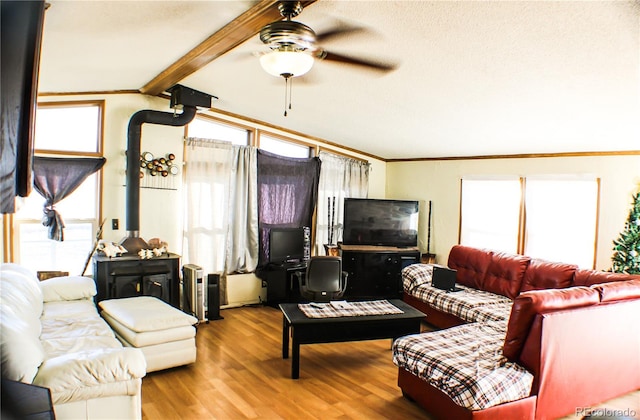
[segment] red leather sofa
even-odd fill
[[[553,419],[585,410],[604,401],[640,388],[640,276],[579,269],[575,266],[462,246],[454,246],[449,255],[448,266],[457,270],[457,282],[468,287],[491,292],[512,299],[502,351],[505,360],[524,368],[533,375],[530,396],[478,410],[471,410],[455,403],[447,394],[423,379],[400,367],[398,371],[398,384],[405,396],[414,400],[437,418],[510,419]],[[436,327],[442,329],[463,325],[466,321],[450,313],[441,311],[405,291],[404,300],[427,314],[427,321]]]

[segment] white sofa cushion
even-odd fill
[[[42,319],[62,319],[66,318],[70,319],[99,318],[95,304],[92,300],[76,300],[74,301],[55,301],[44,304],[43,310]]]
[[[108,314],[103,311],[102,315],[118,336],[125,340],[127,344],[137,348],[148,346],[183,340],[195,337],[196,331],[193,326],[183,326],[162,330],[142,332],[135,332],[123,325]]]
[[[0,273],[5,274],[3,273],[10,272],[17,272],[28,277],[32,278],[37,280],[37,273],[34,271],[26,267],[19,264],[13,263],[3,263],[0,267]]]
[[[157,298],[149,296],[138,296],[138,297],[104,300],[99,302],[100,308],[114,319],[131,330],[137,332],[142,332],[164,330],[177,327],[194,325],[199,321],[195,317],[188,315],[181,311],[169,305]]]
[[[51,391],[54,404],[113,395],[123,395],[123,386],[134,380],[146,375],[146,362],[143,354],[139,349],[131,348],[105,348],[85,350],[48,359],[41,365],[33,381],[35,385],[48,387]]]
[[[16,381],[31,382],[44,358],[44,351],[39,339],[41,331],[40,317],[43,307],[42,296],[35,273],[17,264],[8,263],[0,265],[0,320],[2,324],[0,331],[0,351],[2,363],[2,376]]]
[[[0,289],[0,299],[2,299],[2,304],[13,306],[16,312],[34,319],[39,319],[43,308],[43,298],[37,277],[33,272],[21,266],[12,263],[0,264],[0,277],[2,286]]]
[[[122,345],[118,339],[114,336],[103,335],[92,337],[94,336],[80,338],[76,337],[53,338],[41,342],[47,358],[60,356],[66,354],[84,351],[91,349],[104,349],[108,348],[121,349]]]
[[[42,332],[40,339],[44,341],[52,339],[67,338],[80,338],[90,336],[101,336],[114,337],[114,333],[109,327],[104,320],[98,317],[83,319],[71,319],[67,318],[57,319],[42,319]]]
[[[12,307],[3,303],[0,307],[0,318],[2,322],[2,326],[0,329],[0,352],[2,364],[2,377],[21,382],[31,383],[44,359],[44,351],[40,341],[38,335],[33,333],[33,327],[19,315],[14,312]]]
[[[95,282],[90,278],[79,276],[65,276],[52,278],[45,280],[40,283],[44,302],[61,301],[68,301],[82,299],[89,299],[97,294]]]

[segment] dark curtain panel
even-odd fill
[[[63,230],[64,226],[62,218],[55,208],[55,204],[59,202],[70,194],[90,175],[102,168],[107,159],[103,158],[63,158],[41,157],[35,156],[33,166],[34,187],[45,199],[43,225],[49,227],[49,239],[60,241],[64,240]]]
[[[258,205],[258,221],[260,237],[260,244],[259,265],[265,265],[269,259],[269,231],[275,227],[294,227],[311,226],[313,213],[317,199],[319,176],[321,163],[319,158],[289,158],[258,150],[257,163]]]

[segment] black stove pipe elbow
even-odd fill
[[[126,224],[127,236],[121,243],[129,253],[135,253],[146,247],[146,243],[139,238],[140,220],[140,181],[139,172],[140,164],[142,124],[147,123],[171,126],[184,126],[193,120],[196,114],[197,107],[185,105],[181,114],[177,114],[152,110],[141,110],[131,116],[128,126],[128,131],[126,159],[127,163],[125,194],[126,192]]]

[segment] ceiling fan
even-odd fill
[[[285,81],[285,107],[284,116],[287,117],[287,107],[291,109],[291,86],[289,82],[291,78],[303,75],[311,69],[316,59],[358,66],[380,71],[390,71],[395,69],[395,65],[371,61],[330,52],[321,47],[318,43],[345,34],[365,30],[360,27],[338,27],[318,35],[308,26],[300,22],[291,20],[302,12],[304,6],[298,1],[279,1],[278,9],[283,19],[268,24],[261,29],[259,35],[261,41],[270,48],[270,52],[260,55],[260,64],[266,72],[274,76],[283,77]],[[287,93],[289,97],[287,105]]]
[[[303,7],[299,1],[280,1],[277,8],[284,19],[267,24],[260,31],[260,40],[270,48],[270,52],[261,56],[260,60],[263,67],[270,74],[286,78],[299,76],[309,71],[313,65],[314,59],[335,62],[363,67],[380,71],[390,71],[395,69],[395,65],[372,61],[329,52],[317,43],[343,35],[364,30],[364,28],[344,26],[335,28],[320,34],[316,34],[313,29],[303,23],[291,20],[302,12]]]

